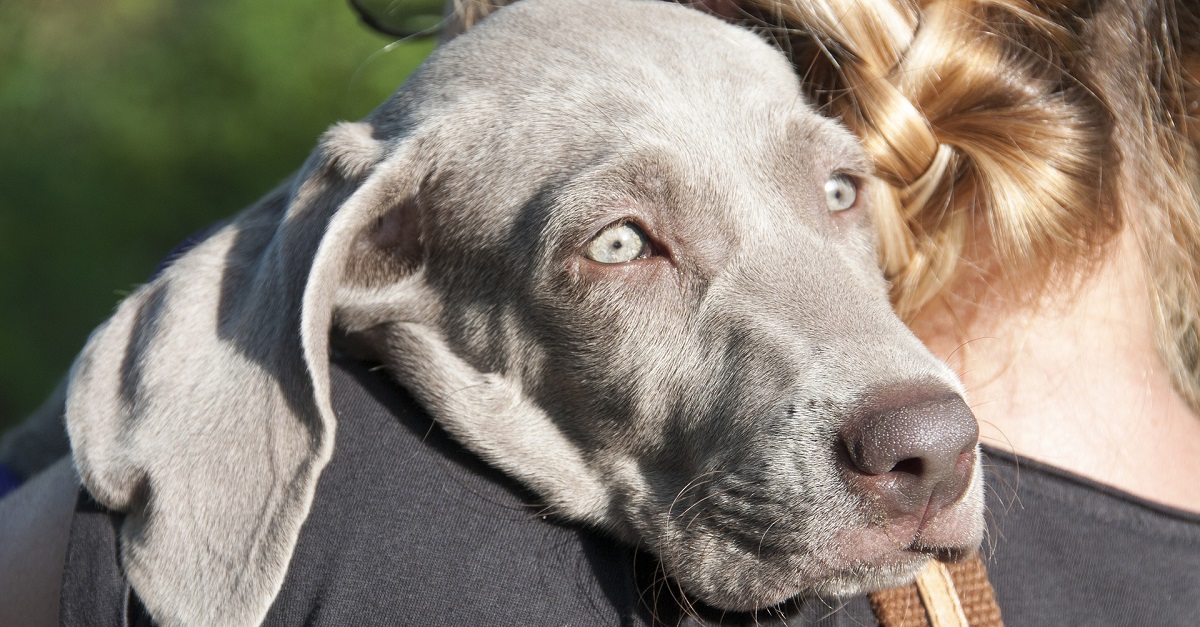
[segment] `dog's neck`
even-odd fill
[[[1154,346],[1154,317],[1147,303],[1145,271],[1135,246],[1125,237],[1113,247],[1110,256],[1071,294],[1050,294],[1039,308],[1013,308],[1001,302],[983,303],[966,323],[945,309],[934,309],[921,316],[913,328],[938,356],[948,361],[964,379],[972,408],[980,422],[982,443],[1040,460],[1165,505],[1200,513],[1200,419],[1174,388]]]

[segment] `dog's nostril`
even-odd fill
[[[972,478],[978,432],[976,420],[962,399],[954,396],[914,401],[892,406],[879,403],[847,423],[839,433],[844,452],[844,462],[850,483],[858,490],[868,494],[892,515],[916,515],[927,511],[933,513],[958,499],[967,488]]]
[[[920,477],[924,472],[924,463],[921,458],[914,458],[902,459],[894,465],[890,472],[897,473],[904,473]]]

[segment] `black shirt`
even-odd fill
[[[539,512],[528,493],[457,445],[386,374],[346,361],[332,367],[333,404],[339,419],[334,456],[322,474],[310,514],[303,527],[285,582],[267,617],[265,625],[580,625],[727,624],[857,626],[876,623],[865,599],[837,600],[809,599],[758,615],[726,614],[697,606],[693,616],[684,610],[677,589],[661,584],[654,560],[598,533],[557,522]],[[1157,506],[1053,468],[987,449],[988,569],[1007,625],[1200,625],[1200,516]],[[105,511],[83,493],[75,515],[62,590],[61,614],[64,625],[149,624],[120,571],[117,541],[121,516]]]

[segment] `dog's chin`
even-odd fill
[[[982,509],[971,500],[957,504],[923,524],[905,524],[899,520],[885,527],[849,527],[833,534],[833,541],[813,547],[799,541],[792,547],[776,545],[748,553],[735,542],[723,542],[714,536],[702,543],[708,548],[705,559],[684,564],[664,563],[684,590],[715,608],[732,611],[755,611],[777,606],[797,597],[845,598],[907,584],[933,559],[955,561],[975,555],[983,539]]]
[[[705,582],[694,581],[687,577],[680,577],[679,582],[683,589],[708,605],[721,610],[740,612],[754,612],[774,607],[800,597],[845,598],[896,586],[912,580],[916,575],[932,558],[927,554],[906,550],[882,557],[869,564],[850,565],[841,570],[828,570],[819,574],[810,571],[799,575],[780,568],[765,567],[758,575],[726,580],[719,583],[711,579]]]
[[[876,563],[853,566],[841,572],[811,584],[801,592],[783,596],[776,604],[798,596],[816,596],[828,598],[842,598],[855,596],[897,586],[912,580],[917,574],[932,558],[924,553],[905,550],[879,559]]]
[[[968,547],[931,547],[919,546],[915,544],[909,547],[883,555],[868,563],[855,565],[823,580],[811,584],[806,591],[785,598],[784,600],[797,596],[814,596],[840,598],[856,596],[910,583],[931,560],[955,562],[973,556],[978,551],[978,542]]]
[[[708,605],[721,610],[740,612],[754,612],[778,606],[797,598],[818,597],[829,599],[852,597],[910,583],[931,560],[948,556],[956,560],[975,552],[961,549],[947,548],[934,551],[905,549],[879,556],[870,562],[849,565],[840,570],[828,570],[820,574],[809,572],[799,576],[781,569],[767,568],[761,576],[744,578],[739,581],[727,580],[725,585],[709,585],[683,578],[679,582],[683,589]]]

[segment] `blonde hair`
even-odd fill
[[[1034,299],[1048,287],[1061,287],[1092,266],[1125,226],[1140,244],[1150,281],[1159,352],[1180,393],[1200,412],[1200,172],[1197,159],[1200,124],[1194,123],[1200,91],[1200,17],[1178,0],[742,0],[749,21],[777,40],[790,56],[816,103],[859,135],[874,160],[883,187],[875,207],[883,268],[892,283],[894,305],[909,320],[931,303],[953,298],[955,289],[974,279]],[[453,13],[465,29],[505,1],[451,0]]]
[[[887,197],[876,205],[883,266],[893,285],[893,299],[901,315],[911,317],[933,301],[950,297],[955,286],[979,277],[1017,297],[1037,298],[1046,287],[1065,287],[1100,257],[1122,227],[1128,227],[1141,246],[1151,286],[1159,352],[1181,394],[1200,411],[1200,171],[1196,166],[1195,79],[1184,68],[1197,66],[1197,36],[1185,44],[1178,34],[1195,32],[1196,16],[1168,0],[1086,2],[1059,0],[794,0],[779,2],[752,0],[761,20],[786,44],[819,103],[858,134],[873,157]]]

